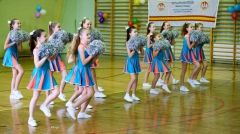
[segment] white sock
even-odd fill
[[[132,97],[135,97],[135,94],[132,94]]]
[[[129,95],[129,93],[126,93],[126,95]]]
[[[33,117],[29,117],[29,120],[34,120],[34,118]]]

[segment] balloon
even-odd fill
[[[134,18],[132,19],[134,20],[132,20],[134,24],[137,24],[138,23],[138,19]]]
[[[42,8],[39,4],[36,8],[37,11],[40,12]]]
[[[228,7],[227,10],[228,12],[232,13],[234,10],[234,8],[232,7]]]
[[[231,16],[232,16],[232,19],[237,20],[238,16],[238,15],[237,11],[234,11]]]
[[[102,17],[106,19],[108,17],[107,13],[105,13],[102,15],[104,16]]]
[[[128,24],[130,27],[133,26],[133,22],[132,21],[128,21]]]
[[[104,23],[105,20],[102,16],[99,20],[100,23]]]
[[[140,3],[143,4],[145,3],[145,0],[140,0]]]
[[[43,9],[40,11],[41,15],[45,15],[46,14],[46,10],[44,9]]]
[[[240,4],[236,4],[234,7],[235,12],[236,11],[240,10]]]
[[[35,15],[36,18],[40,18],[41,14],[40,12],[36,12]]]
[[[133,24],[133,25],[137,30],[138,26],[137,24]]]
[[[99,17],[103,17],[103,12],[99,11],[98,14]]]
[[[140,0],[134,0],[134,5],[140,5]]]

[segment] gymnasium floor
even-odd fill
[[[50,107],[52,115],[49,119],[38,108],[45,98],[45,94],[43,91],[37,104],[35,115],[35,119],[38,123],[38,127],[31,127],[27,125],[28,117],[28,110],[29,102],[32,96],[32,91],[25,89],[29,81],[33,67],[33,59],[27,57],[19,59],[25,71],[25,73],[20,84],[20,90],[25,97],[19,101],[9,100],[10,86],[12,75],[11,68],[0,66],[0,133],[13,134],[46,134],[71,134],[75,133],[84,134],[106,133],[113,134],[123,133],[132,134],[138,133],[149,134],[175,134],[179,133],[184,134],[240,134],[240,66],[228,64],[210,64],[205,77],[211,82],[207,84],[202,84],[196,88],[192,88],[187,82],[185,84],[191,92],[179,92],[180,84],[172,85],[171,79],[169,85],[169,89],[173,92],[170,94],[160,89],[156,89],[162,92],[158,95],[149,94],[149,88],[142,89],[142,84],[147,64],[143,64],[144,71],[139,76],[139,80],[136,94],[142,101],[131,103],[127,102],[123,99],[128,82],[130,78],[128,74],[122,74],[125,56],[115,56],[112,58],[109,56],[101,56],[99,62],[101,66],[96,69],[98,80],[98,84],[105,89],[104,93],[108,95],[106,99],[96,98],[92,98],[90,103],[93,107],[93,110],[88,110],[88,114],[94,116],[89,119],[84,119],[72,120],[66,112],[65,102],[62,102],[58,97],[54,102],[56,103]],[[177,60],[173,65],[172,71],[175,77],[179,79],[181,71],[181,63]],[[73,85],[67,84],[65,90],[65,95],[68,100],[73,93]],[[59,85],[61,78],[60,73],[53,73]],[[189,77],[193,67],[191,66],[186,74],[185,80]],[[151,83],[154,74],[150,74],[149,83]],[[68,65],[68,71],[73,65]],[[0,61],[2,64],[2,58]]]

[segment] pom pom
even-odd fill
[[[19,30],[20,33],[22,37],[22,41],[20,42],[24,42],[29,40],[29,36],[28,33],[22,30]]]
[[[143,37],[144,36],[140,34],[139,36],[138,34],[138,38],[140,42],[140,44],[141,46],[145,46],[147,43],[147,38]]]
[[[56,55],[57,54],[57,50],[55,46],[54,48],[54,45],[50,43],[43,43],[43,44],[39,46],[38,51],[38,55],[43,58],[43,57],[48,56],[51,58],[52,57]]]
[[[104,43],[100,40],[95,40],[93,41],[89,44],[87,49],[86,50],[90,56],[97,56],[101,55],[105,52],[105,48],[106,48]]]
[[[69,39],[68,42],[71,42],[73,39],[73,34],[69,32],[67,32],[68,38]]]
[[[131,37],[127,43],[127,47],[132,51],[138,50],[140,46],[140,41],[138,37],[139,36],[135,36]]]
[[[175,29],[170,32],[172,32],[172,36],[173,38],[177,38],[179,35],[179,34],[178,30]]]
[[[173,36],[172,32],[167,30],[163,30],[161,34],[162,37],[168,40],[172,40],[171,39]]]
[[[154,49],[152,50],[158,50],[156,51],[165,50],[167,49],[171,46],[169,41],[167,40],[161,40],[157,41],[154,43],[152,48]]]
[[[64,48],[64,44],[61,40],[57,39],[53,39],[48,42],[49,43],[55,47],[57,52],[58,53],[62,52]]]
[[[201,32],[198,30],[193,30],[192,32],[191,30],[190,37],[190,42],[196,43],[194,42],[199,42],[199,41],[201,37]]]
[[[10,35],[10,39],[14,42],[18,43],[22,41],[22,36],[20,32],[20,30],[11,30],[9,34]]]
[[[71,34],[66,32],[67,31],[61,30],[57,32],[53,35],[52,39],[58,39],[65,43],[71,42],[71,38],[70,40],[69,37],[72,38],[73,35],[69,35]]]
[[[202,33],[201,32],[201,37],[199,41],[199,44],[206,44],[204,43],[209,44],[210,43],[210,39],[209,38],[206,34]]]
[[[104,38],[101,33],[98,29],[92,29],[90,32],[91,38],[91,42],[95,40],[99,40],[103,41],[104,39]]]

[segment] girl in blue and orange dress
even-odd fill
[[[61,72],[62,78],[61,83],[59,88],[60,92],[59,96],[58,96],[62,101],[66,101],[65,95],[63,94],[64,88],[66,84],[65,82],[65,78],[67,75],[66,67],[63,61],[62,62],[61,54],[59,53],[56,58],[56,59],[51,61],[51,67],[54,73],[55,72]],[[54,34],[59,31],[61,30],[61,26],[60,23],[54,22],[49,22],[48,31],[49,29],[49,36],[50,34],[49,40],[51,40]],[[48,97],[49,92],[46,92]],[[51,104],[54,104],[54,102],[51,102]]]
[[[145,75],[143,86],[146,87],[151,86],[148,82],[147,83],[150,72],[151,63],[153,59],[152,52],[153,52],[152,47],[151,40],[150,42],[150,37],[155,30],[156,29],[156,25],[152,22],[149,22],[147,25],[147,40],[146,49],[144,55],[143,62],[147,63],[147,69]]]
[[[75,90],[75,92],[72,97],[76,96],[75,97],[81,93],[82,93],[82,97],[75,102],[75,103],[68,106],[67,110],[71,117],[75,120],[76,118],[75,113],[75,109],[82,104],[81,109],[77,117],[78,118],[91,118],[91,115],[86,114],[85,111],[87,106],[90,101],[92,96],[93,96],[93,91],[92,87],[95,85],[92,74],[90,68],[92,63],[96,61],[97,58],[89,55],[88,54],[86,50],[88,45],[90,41],[90,32],[88,29],[82,28],[78,30],[78,34],[74,38],[71,44],[71,48],[68,52],[68,62],[75,62],[76,64],[71,70],[67,76],[65,80],[71,84],[75,84],[80,86],[80,88]]]
[[[7,67],[11,67],[12,69],[13,75],[11,83],[11,90],[10,99],[19,99],[23,98],[23,96],[18,89],[19,88],[19,84],[24,73],[24,71],[21,65],[20,64],[18,54],[18,50],[21,51],[22,51],[22,43],[20,42],[14,42],[10,39],[10,35],[9,33],[5,41],[4,46],[4,50],[6,50],[6,51],[3,58],[2,65]],[[18,19],[14,19],[9,23],[10,29],[11,30],[19,30],[21,27],[21,23]]]
[[[202,48],[204,44],[198,44],[193,50],[194,55],[195,55],[197,60],[203,65],[201,75],[200,82],[206,83],[210,82],[204,78],[205,76],[206,71],[208,66],[204,53],[203,48]],[[200,31],[203,32],[203,24],[198,22],[196,23],[195,24],[195,29]],[[200,71],[200,68],[199,70],[196,74],[193,79],[194,84],[200,84],[197,80],[198,75]]]
[[[130,74],[131,78],[130,82],[128,84],[126,95],[124,97],[125,100],[129,102],[137,101],[141,100],[135,95],[138,81],[138,74],[143,71],[142,70],[139,60],[139,56],[138,51],[131,51],[126,44],[127,53],[127,57],[125,63],[123,72],[128,73]],[[127,43],[131,37],[136,36],[138,35],[137,30],[135,27],[129,27],[127,30]],[[142,55],[144,53],[142,47],[139,48],[141,49],[139,49]],[[132,96],[131,98],[129,94],[132,87]]]
[[[101,87],[99,87],[97,81],[95,68],[99,66],[98,60],[97,58],[96,62],[93,63],[91,67],[91,71],[94,79],[95,86],[93,88],[95,92],[94,95],[94,97],[100,98],[104,98],[107,96],[103,93],[101,92],[105,90]],[[91,20],[88,18],[84,18],[80,24],[81,27],[84,28],[91,30],[92,30],[92,26],[91,28],[92,25]]]
[[[175,57],[173,51],[172,53],[172,49],[170,46],[168,49],[163,52],[165,52],[167,64],[170,69],[171,67],[171,63],[175,61]],[[163,22],[162,27],[161,25],[160,33],[164,30],[165,30],[169,31],[171,27],[169,22]],[[176,84],[180,81],[178,79],[177,81],[174,77],[172,72],[171,71],[172,84]],[[162,78],[163,76],[163,74],[161,74],[160,77],[159,82],[163,82]],[[173,39],[171,40],[170,41],[171,45],[174,45],[174,39]]]
[[[183,27],[182,28],[182,36],[184,36],[183,41],[183,45],[182,50],[180,55],[180,59],[182,62],[182,70],[180,78],[181,84],[180,90],[183,91],[189,91],[184,85],[184,80],[185,74],[187,70],[187,64],[190,63],[194,64],[195,67],[191,74],[189,79],[187,80],[192,87],[196,87],[195,86],[192,80],[194,75],[195,75],[200,68],[200,65],[193,53],[192,50],[192,48],[198,43],[191,43],[190,40],[189,34],[190,34],[193,28],[192,24],[190,23],[184,23]]]
[[[154,74],[154,79],[153,79],[151,88],[150,93],[155,94],[159,94],[159,92],[155,90],[156,84],[159,78],[161,73],[166,73],[166,75],[164,83],[162,87],[162,89],[170,93],[172,92],[169,90],[167,85],[169,80],[169,76],[171,75],[171,71],[169,67],[167,65],[166,61],[164,60],[166,56],[164,50],[154,50],[153,48],[153,57],[152,65],[150,69]],[[159,33],[155,32],[151,35],[151,39],[152,43],[153,43],[160,40],[161,38]]]
[[[40,95],[41,91],[47,91],[52,90],[52,93],[48,96],[40,107],[40,110],[43,111],[46,116],[49,117],[51,116],[50,110],[47,107],[48,104],[56,98],[59,94],[56,81],[55,80],[50,69],[50,62],[48,58],[50,58],[48,56],[42,57],[41,58],[38,54],[38,47],[45,42],[46,42],[47,38],[46,39],[46,34],[43,29],[39,29],[30,33],[30,41],[29,43],[30,51],[34,58],[34,63],[35,67],[32,72],[31,78],[28,86],[27,87],[28,89],[32,89],[33,91],[33,96],[30,102],[29,109],[29,117],[28,124],[31,126],[37,126],[37,124],[33,117],[36,105],[37,102]],[[37,43],[37,45],[35,45],[35,40]]]

